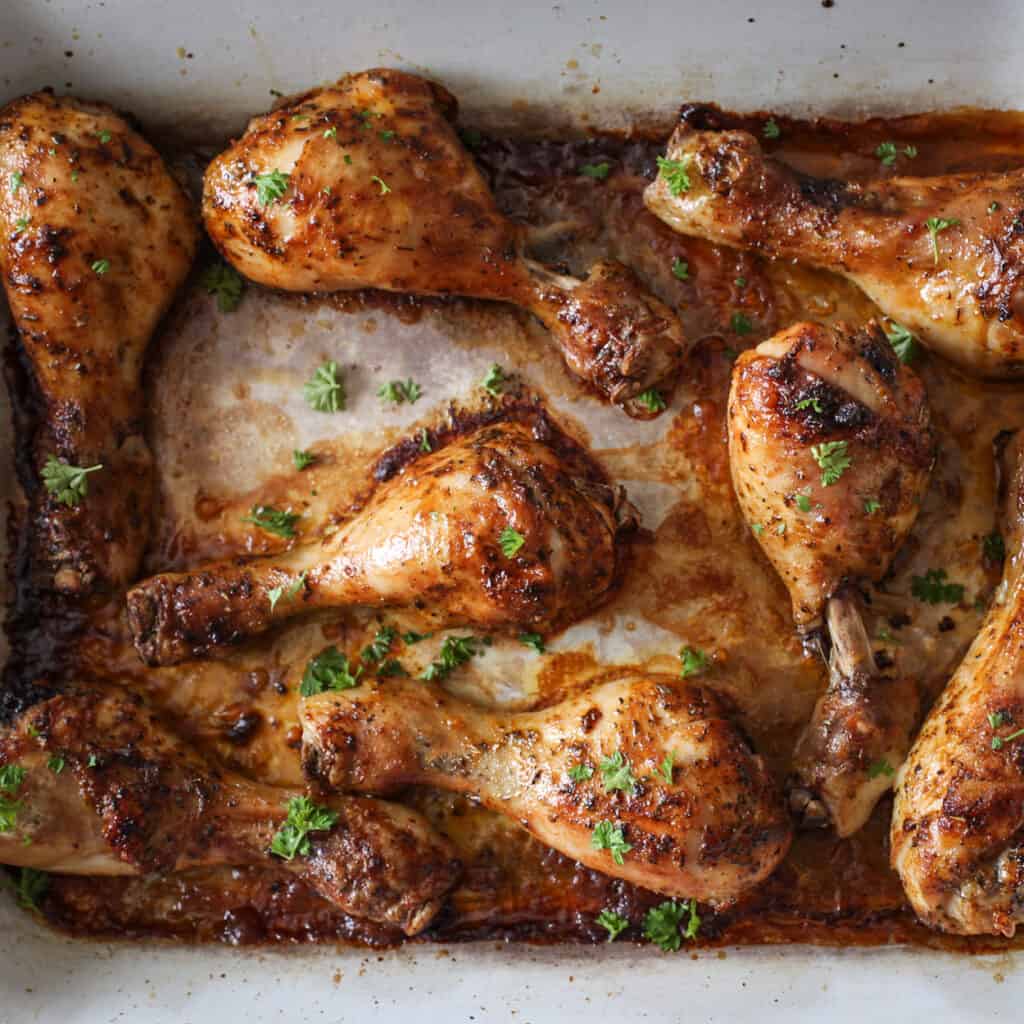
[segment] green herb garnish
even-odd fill
[[[677,197],[690,190],[692,186],[689,170],[692,159],[692,154],[686,154],[679,160],[670,159],[659,156],[657,158],[657,164],[660,175],[664,178],[671,194]]]
[[[256,186],[257,200],[260,206],[266,207],[283,198],[288,189],[290,178],[288,174],[275,169],[269,172],[255,176],[253,180]]]
[[[525,537],[520,533],[511,527],[506,527],[499,536],[499,545],[504,555],[509,558],[514,557],[525,544]]]
[[[960,584],[947,582],[947,572],[943,569],[928,569],[924,576],[912,576],[911,583],[911,591],[913,596],[923,602],[934,605],[942,603],[957,604],[961,602],[964,596],[964,586]]]
[[[474,656],[480,653],[479,648],[484,642],[473,636],[456,637],[450,636],[445,638],[437,658],[426,667],[419,677],[423,681],[436,681],[445,677],[457,667],[467,662]]]
[[[243,278],[231,267],[225,263],[219,262],[208,267],[202,275],[201,282],[208,294],[215,295],[218,308],[222,313],[230,313],[235,311],[240,304],[244,288]]]
[[[305,384],[303,391],[306,402],[314,410],[327,413],[335,413],[345,409],[346,397],[343,374],[339,374],[338,364],[334,361],[327,361],[320,366]]]
[[[308,835],[312,832],[330,830],[337,822],[339,817],[338,813],[326,807],[315,804],[306,796],[292,797],[286,804],[287,812],[286,820],[274,836],[270,848],[271,853],[286,860],[290,861],[298,855],[306,856],[312,851]]]
[[[624,862],[624,855],[632,849],[632,845],[625,840],[622,827],[613,825],[611,821],[601,820],[593,830],[591,840],[592,848],[596,850],[608,850],[614,863],[621,866]]]
[[[682,648],[679,655],[681,663],[681,676],[684,678],[702,673],[707,669],[709,660],[705,652],[699,649],[687,645]]]
[[[338,651],[337,646],[331,645],[310,660],[305,670],[300,686],[300,696],[305,697],[328,691],[341,691],[353,688],[359,685],[359,678],[363,671],[362,666],[358,666],[353,673],[347,656]]]
[[[812,456],[821,470],[821,485],[826,486],[833,486],[851,466],[852,460],[848,453],[848,443],[844,441],[831,441],[812,446],[811,451]]]
[[[44,465],[41,475],[46,490],[55,497],[57,501],[71,507],[77,506],[88,493],[88,484],[87,475],[102,470],[102,464],[84,468],[73,466],[51,454]]]
[[[250,523],[267,532],[285,538],[292,538],[296,536],[294,525],[300,518],[299,514],[288,511],[278,510],[272,506],[260,505],[254,505],[251,509],[249,515],[242,517],[242,522]]]

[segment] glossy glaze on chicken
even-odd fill
[[[816,252],[779,261],[665,222],[644,207],[644,189],[670,183],[660,139],[522,142],[456,135],[449,94],[415,76],[380,71],[350,76],[257,118],[206,175],[205,221],[216,246],[250,283],[206,258],[155,347],[143,383],[157,493],[145,561],[110,598],[53,601],[20,561],[0,753],[5,813],[4,859],[49,885],[35,900],[50,921],[95,934],[147,933],[236,942],[534,936],[648,939],[650,913],[691,913],[682,942],[936,940],[915,920],[887,858],[888,790],[919,720],[974,636],[1001,570],[991,437],[1024,421],[1017,388],[968,378],[925,349],[939,338],[914,319],[909,293],[965,272],[963,260],[942,266],[955,229],[936,228],[937,272],[908,250],[914,282],[889,293],[814,269]],[[1013,175],[1024,157],[1013,115],[820,124],[720,116],[822,200],[821,180],[844,180],[847,196],[895,179],[940,193],[952,173],[977,184]],[[967,890],[935,859],[897,861],[916,907],[932,925],[962,932],[988,931],[986,914],[1014,890],[1005,843],[986,830],[994,863],[969,876],[974,916],[946,912]],[[1004,372],[1008,340],[979,305],[952,356],[973,371]],[[299,795],[321,808],[307,850],[288,860],[273,851]],[[11,376],[22,437],[48,429],[23,350]],[[344,385],[329,416],[303,401],[304,386],[330,359]],[[982,333],[1003,361],[995,371],[977,351]],[[602,395],[647,418],[624,418]],[[905,821],[919,814],[905,784]],[[94,473],[80,510],[101,491]],[[1003,292],[1013,296],[1011,246]],[[39,535],[22,510],[23,539]],[[928,762],[946,764],[948,742]]]

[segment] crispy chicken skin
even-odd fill
[[[147,664],[169,664],[238,642],[294,615],[322,607],[427,605],[441,626],[472,625],[482,629],[546,630],[585,616],[606,594],[617,576],[620,528],[633,514],[580,449],[564,456],[541,424],[513,420],[486,425],[415,461],[380,486],[355,517],[318,542],[299,546],[281,555],[212,564],[192,572],[162,574],[139,583],[127,596],[129,622],[137,649]],[[289,599],[270,600],[274,587]],[[503,535],[515,549],[502,548]]]
[[[198,241],[198,228],[185,194],[168,172],[157,152],[109,107],[41,92],[16,100],[0,111],[0,267],[24,358],[39,396],[38,423],[31,447],[32,474],[24,482],[29,495],[34,574],[41,585],[75,593],[127,583],[136,573],[147,536],[152,489],[151,459],[143,434],[144,399],[139,378],[146,349],[156,326],[188,272]],[[39,475],[50,455],[82,468],[103,465],[88,477],[88,494],[74,506],[62,503],[42,486]]]
[[[863,623],[855,582],[881,579],[913,525],[935,455],[924,386],[911,369],[899,363],[884,333],[874,322],[861,329],[802,322],[741,355],[734,366],[728,411],[730,465],[736,497],[762,548],[790,591],[796,625],[805,633],[828,621],[830,682],[796,748],[794,766],[799,782],[793,796],[795,808],[807,824],[831,823],[841,836],[861,828],[909,747],[920,704],[915,681],[879,673]]]
[[[983,376],[1019,376],[1024,373],[1024,232],[1020,228],[1024,198],[1024,171],[955,174],[923,178],[893,177],[861,184],[811,178],[764,154],[755,136],[741,130],[720,130],[716,112],[697,107],[670,137],[667,158],[686,163],[691,188],[675,194],[663,172],[645,191],[645,203],[652,212],[677,231],[727,245],[754,250],[770,258],[791,259],[838,273],[857,283],[884,313],[920,336],[921,341],[964,369]]]
[[[0,765],[19,765],[26,773],[16,793],[19,806],[14,829],[0,833],[0,862],[72,874],[103,875],[163,874],[202,866],[267,864],[272,838],[285,819],[287,799],[301,794],[260,784],[215,769],[170,732],[135,695],[88,689],[47,700],[24,713],[0,740]],[[450,847],[419,815],[401,806],[364,798],[339,797],[325,802],[340,816],[332,830],[310,833],[311,853],[288,861],[277,860],[323,896],[353,915],[400,926],[409,935],[424,929],[437,912],[460,870]]]
[[[307,698],[301,704],[304,764],[311,776],[339,789],[385,794],[409,784],[427,784],[472,795],[486,806],[511,816],[542,842],[596,870],[668,895],[727,903],[763,880],[784,857],[790,842],[790,822],[764,763],[751,750],[711,690],[667,677],[638,676],[607,682],[543,710],[509,714],[481,710],[420,682],[395,680]],[[620,831],[630,849],[620,852],[621,864],[595,841],[602,824]],[[621,780],[622,788],[610,788],[602,765],[620,757],[636,781]],[[568,773],[576,765],[592,770],[589,778],[575,782]]]
[[[1013,935],[1024,914],[1021,896],[1024,891],[1024,740],[1014,735],[1024,722],[1024,548],[1024,462],[1019,432],[1005,451],[1004,463],[1011,468],[1006,488],[1004,532],[1007,552],[1003,579],[980,630],[962,662],[928,716],[898,779],[891,831],[891,858],[915,912],[929,926],[959,934]]]
[[[301,95],[271,112],[253,119],[242,137],[210,164],[205,177],[203,212],[209,234],[226,259],[247,277],[267,286],[298,292],[326,292],[372,288],[435,295],[464,295],[513,303],[534,312],[551,332],[572,371],[614,402],[623,402],[672,377],[683,354],[683,332],[673,311],[648,292],[628,268],[612,261],[599,261],[583,283],[524,258],[522,230],[504,217],[453,127],[456,101],[442,86],[405,72],[380,69],[348,75],[333,85]],[[264,183],[279,174],[274,198],[268,197]]]

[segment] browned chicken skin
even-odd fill
[[[42,92],[16,100],[0,111],[0,267],[24,356],[40,400],[39,423],[32,447],[33,478],[28,479],[34,570],[38,583],[71,593],[124,584],[134,577],[146,539],[152,493],[151,458],[143,436],[144,399],[139,381],[143,358],[154,329],[189,270],[199,235],[186,197],[153,148],[108,107]],[[88,476],[87,494],[73,505],[46,491],[38,476],[50,456],[81,468],[103,466]]]
[[[709,690],[668,677],[641,676],[606,682],[544,710],[506,714],[481,710],[420,682],[395,680],[307,698],[301,705],[306,769],[315,777],[339,789],[384,794],[409,784],[426,784],[471,794],[489,807],[510,815],[544,843],[596,870],[669,895],[718,902],[730,901],[765,878],[784,856],[790,841],[790,823],[768,772]],[[580,766],[587,777],[574,780],[569,773]]]
[[[930,926],[958,934],[1013,935],[1024,914],[1024,741],[1017,733],[1024,721],[1024,662],[1021,632],[1024,619],[1024,468],[1021,435],[1017,434],[1005,453],[1004,462],[1010,469],[1005,499],[1004,531],[1007,554],[1003,579],[980,630],[962,662],[928,716],[898,778],[891,832],[891,858],[916,913]]]
[[[405,72],[378,69],[349,75],[332,86],[307,93],[251,121],[245,134],[209,166],[205,180],[203,210],[207,231],[226,259],[248,278],[271,287],[300,292],[325,292],[370,288],[438,295],[462,295],[509,302],[533,311],[553,334],[571,370],[613,401],[622,403],[672,377],[683,354],[683,332],[673,312],[644,288],[629,269],[610,260],[597,263],[583,283],[524,258],[522,231],[499,211],[475,163],[463,147],[452,124],[456,100],[439,85]],[[268,196],[269,174],[277,183]]]
[[[885,314],[919,335],[923,342],[966,370],[986,376],[1019,376],[1024,373],[1024,233],[1020,227],[1024,204],[1024,171],[973,173],[920,178],[898,177],[863,184],[810,178],[765,155],[756,139],[744,130],[718,130],[716,112],[698,108],[676,130],[668,145],[667,158],[685,164],[690,188],[674,188],[664,172],[645,191],[647,207],[677,231],[781,259],[792,259],[841,274],[858,284]]]
[[[735,493],[760,545],[790,590],[795,623],[804,632],[819,628],[826,617],[831,644],[830,683],[795,751],[794,765],[800,783],[792,798],[807,824],[831,821],[839,835],[848,835],[862,826],[908,749],[920,702],[914,681],[879,673],[862,621],[855,584],[859,580],[880,581],[913,525],[935,455],[923,385],[910,369],[900,364],[883,331],[873,322],[862,330],[807,323],[793,326],[740,356],[734,367],[728,414],[730,460]]]
[[[386,607],[426,603],[440,626],[471,625],[484,629],[518,628],[543,631],[583,616],[607,593],[617,575],[619,526],[631,513],[581,449],[560,449],[545,422],[507,421],[485,426],[412,463],[379,487],[356,516],[317,543],[299,546],[281,555],[213,564],[190,573],[158,575],[137,585],[128,595],[129,621],[137,649],[148,664],[169,664],[243,640],[308,609],[357,605]],[[289,597],[271,602],[273,588]]]
[[[13,795],[18,803],[14,828],[0,832],[0,862],[71,874],[108,875],[167,873],[202,866],[267,864],[274,835],[285,821],[287,800],[299,794],[219,773],[166,729],[137,696],[91,689],[52,698],[26,711],[0,741],[0,764],[26,770]],[[325,802],[339,817],[332,829],[310,833],[311,853],[280,862],[328,900],[356,916],[393,924],[413,935],[428,925],[459,875],[459,866],[450,847],[419,815],[403,807],[369,799],[337,798]]]

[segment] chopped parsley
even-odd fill
[[[996,563],[1000,563],[1005,560],[1006,554],[1005,541],[999,532],[994,532],[983,537],[982,546],[984,558],[988,561]]]
[[[418,643],[425,639],[427,639],[433,634],[421,634],[414,631],[406,631],[401,637],[404,644],[411,645]]]
[[[570,766],[567,774],[571,781],[578,783],[587,781],[594,776],[594,768],[588,764],[582,763]]]
[[[10,193],[13,195],[19,191],[23,184],[23,176],[22,172],[13,172],[10,176]]]
[[[709,660],[705,652],[688,645],[682,648],[679,655],[681,663],[681,676],[684,678],[702,673],[707,669]]]
[[[387,677],[408,676],[408,672],[399,660],[395,659],[389,659],[382,663],[377,670],[378,676]]]
[[[602,910],[594,922],[608,931],[608,941],[612,943],[629,925],[629,920],[625,917],[612,910],[606,908]]]
[[[48,890],[50,882],[49,875],[45,872],[29,867],[22,867],[19,872],[18,880],[13,885],[15,895],[18,905],[24,909],[39,912],[39,902],[45,895]]]
[[[324,130],[323,134],[323,138],[328,139],[337,140],[338,131],[337,126],[332,126]]]
[[[270,605],[270,611],[273,613],[278,602],[283,598],[287,600],[294,598],[303,587],[305,582],[306,573],[304,570],[295,580],[286,587],[283,584],[268,590],[268,597]]]
[[[425,427],[420,430],[419,450],[423,453],[431,453],[433,450],[427,429]]]
[[[810,408],[817,414],[824,412],[820,402],[817,398],[812,397],[799,400],[794,407],[798,411],[802,411]]]
[[[338,364],[334,361],[325,361],[304,385],[303,391],[306,402],[314,410],[327,413],[334,413],[345,409],[346,395],[343,375],[339,374]]]
[[[671,271],[674,277],[681,281],[688,280],[690,276],[688,262],[677,257],[672,260]]]
[[[521,549],[525,543],[525,537],[520,533],[511,527],[506,527],[501,533],[499,537],[499,545],[504,555],[509,558],[514,557]]]
[[[937,238],[938,234],[952,227],[959,225],[959,219],[955,219],[937,218],[933,217],[926,220],[925,225],[931,237],[931,241],[935,265],[937,265],[939,260],[939,254],[937,242]]]
[[[988,723],[993,730],[1005,724],[1010,720],[1009,715],[1004,711],[998,711],[987,714]]]
[[[103,468],[101,464],[84,468],[73,466],[53,455],[49,455],[43,468],[41,475],[46,490],[55,497],[57,501],[71,507],[77,506],[88,493],[88,484],[87,475]]]
[[[990,745],[991,749],[995,751],[1001,750],[1003,746],[1024,735],[1024,728],[1015,731],[1008,735],[1002,737],[994,736],[991,738]],[[1010,721],[1009,715],[1005,712],[1001,711],[987,715],[990,726],[994,729],[999,727]]]
[[[278,510],[272,506],[260,505],[254,505],[251,509],[249,515],[242,517],[242,522],[250,523],[267,532],[285,538],[292,538],[296,536],[294,525],[300,518],[300,514],[287,511]]]
[[[810,497],[805,494],[798,494],[796,497],[796,503],[800,511],[806,513],[811,511],[812,505]]]
[[[18,813],[22,806],[21,801],[15,799],[20,788],[27,774],[27,770],[18,765],[8,764],[0,768],[0,832],[11,832],[15,826]]]
[[[914,145],[907,145],[901,148],[894,142],[890,141],[886,141],[879,144],[875,151],[875,155],[881,162],[885,166],[892,166],[900,154],[910,159],[917,157],[918,151]]]
[[[632,845],[625,840],[622,827],[614,825],[611,821],[603,820],[594,827],[591,838],[591,847],[596,850],[608,850],[614,863],[621,866],[624,862],[624,855],[632,849]]]
[[[284,822],[273,838],[270,849],[271,853],[289,862],[298,855],[307,856],[311,851],[309,836],[311,832],[331,830],[338,820],[339,814],[329,808],[313,803],[306,795],[289,799],[286,804],[287,816]]]
[[[376,632],[373,641],[364,648],[360,656],[361,661],[375,663],[383,661],[389,652],[394,641],[398,635],[397,630],[389,626],[384,626]]]
[[[98,135],[99,142],[104,145],[109,143],[112,137],[110,132],[106,130],[102,130]]]
[[[16,220],[14,235],[18,235],[28,229],[31,220],[26,216],[22,216]]]
[[[53,755],[47,759],[47,767],[53,774],[58,775],[64,770],[65,764],[65,758],[59,755]]]
[[[743,312],[736,312],[731,315],[730,326],[734,333],[741,336],[751,333],[753,329],[753,323]]]
[[[756,537],[760,537],[764,530],[764,524],[756,523],[751,525],[751,530]]]
[[[624,791],[631,794],[635,792],[636,780],[632,772],[630,764],[624,757],[621,751],[616,751],[615,753],[602,759],[599,764],[604,786],[607,792]]]
[[[219,311],[223,313],[231,313],[237,309],[241,301],[244,288],[243,278],[231,267],[222,261],[209,266],[202,275],[201,282],[208,294],[215,295]]]
[[[318,456],[307,450],[302,450],[294,449],[292,455],[293,463],[296,469],[301,471],[313,464],[316,460]]]
[[[957,604],[963,600],[965,587],[961,584],[947,582],[947,572],[943,569],[928,569],[924,576],[912,576],[911,583],[911,591],[913,596],[923,602],[934,605],[942,603]]]
[[[665,400],[658,389],[650,388],[636,396],[636,400],[652,413],[657,413],[665,410],[666,406]]]
[[[884,331],[900,362],[906,365],[911,363],[915,357],[917,340],[915,335],[902,325],[894,321],[890,321],[890,327]]]
[[[884,758],[872,763],[868,768],[867,774],[869,779],[874,779],[881,776],[892,777],[896,772],[886,758]]]
[[[382,179],[379,176],[375,175],[371,177],[371,181],[378,185],[379,189],[379,195],[383,196],[391,192],[392,190],[390,186]]]
[[[863,502],[863,510],[868,516],[873,514],[881,509],[881,504],[877,499],[871,498],[865,498]]]
[[[519,635],[518,639],[521,644],[532,649],[539,654],[544,654],[546,649],[542,635],[538,633],[524,632]]]
[[[360,665],[353,673],[347,656],[338,651],[337,646],[331,645],[310,660],[304,672],[299,691],[302,698],[329,691],[341,691],[353,688],[359,685],[359,678],[364,670]]]
[[[668,900],[649,910],[644,917],[643,928],[644,937],[657,945],[665,952],[674,952],[679,950],[683,937],[691,940],[696,937],[700,927],[701,921],[695,900]],[[687,919],[685,931],[681,932],[680,926],[685,915]]]
[[[383,130],[378,132],[378,136],[381,141],[388,142],[392,141],[396,135],[395,131],[391,130]]]
[[[288,174],[276,169],[269,172],[255,176],[253,180],[256,186],[257,200],[260,206],[266,207],[283,198],[288,189],[290,178]]]
[[[397,405],[405,403],[413,404],[422,396],[422,389],[415,381],[410,378],[405,381],[393,380],[381,386],[376,394],[383,400]]]
[[[779,138],[781,134],[781,130],[774,118],[770,118],[764,125],[762,129],[763,138],[774,140]]]
[[[481,387],[485,390],[493,397],[497,397],[501,395],[509,379],[505,374],[502,368],[499,364],[495,363],[491,366],[481,384]]]
[[[610,170],[610,164],[606,162],[590,163],[582,165],[579,169],[579,173],[583,176],[589,177],[596,180],[604,180],[609,176]]]
[[[669,751],[659,766],[658,771],[667,784],[673,783],[675,752]]]
[[[821,484],[826,487],[834,485],[852,465],[852,459],[848,453],[848,443],[844,440],[838,441],[825,442],[811,447],[811,454],[821,470]]]
[[[103,276],[109,272],[111,264],[109,260],[104,258],[95,260],[91,264],[91,270],[99,276]]]
[[[437,658],[426,667],[419,677],[423,681],[436,681],[446,677],[455,668],[467,662],[474,656],[480,653],[479,647],[485,642],[473,636],[460,637],[450,636],[445,638]]]
[[[681,159],[677,160],[657,156],[657,164],[659,173],[664,179],[671,194],[677,197],[690,190],[692,186],[689,170],[692,159],[692,154],[685,154]]]

